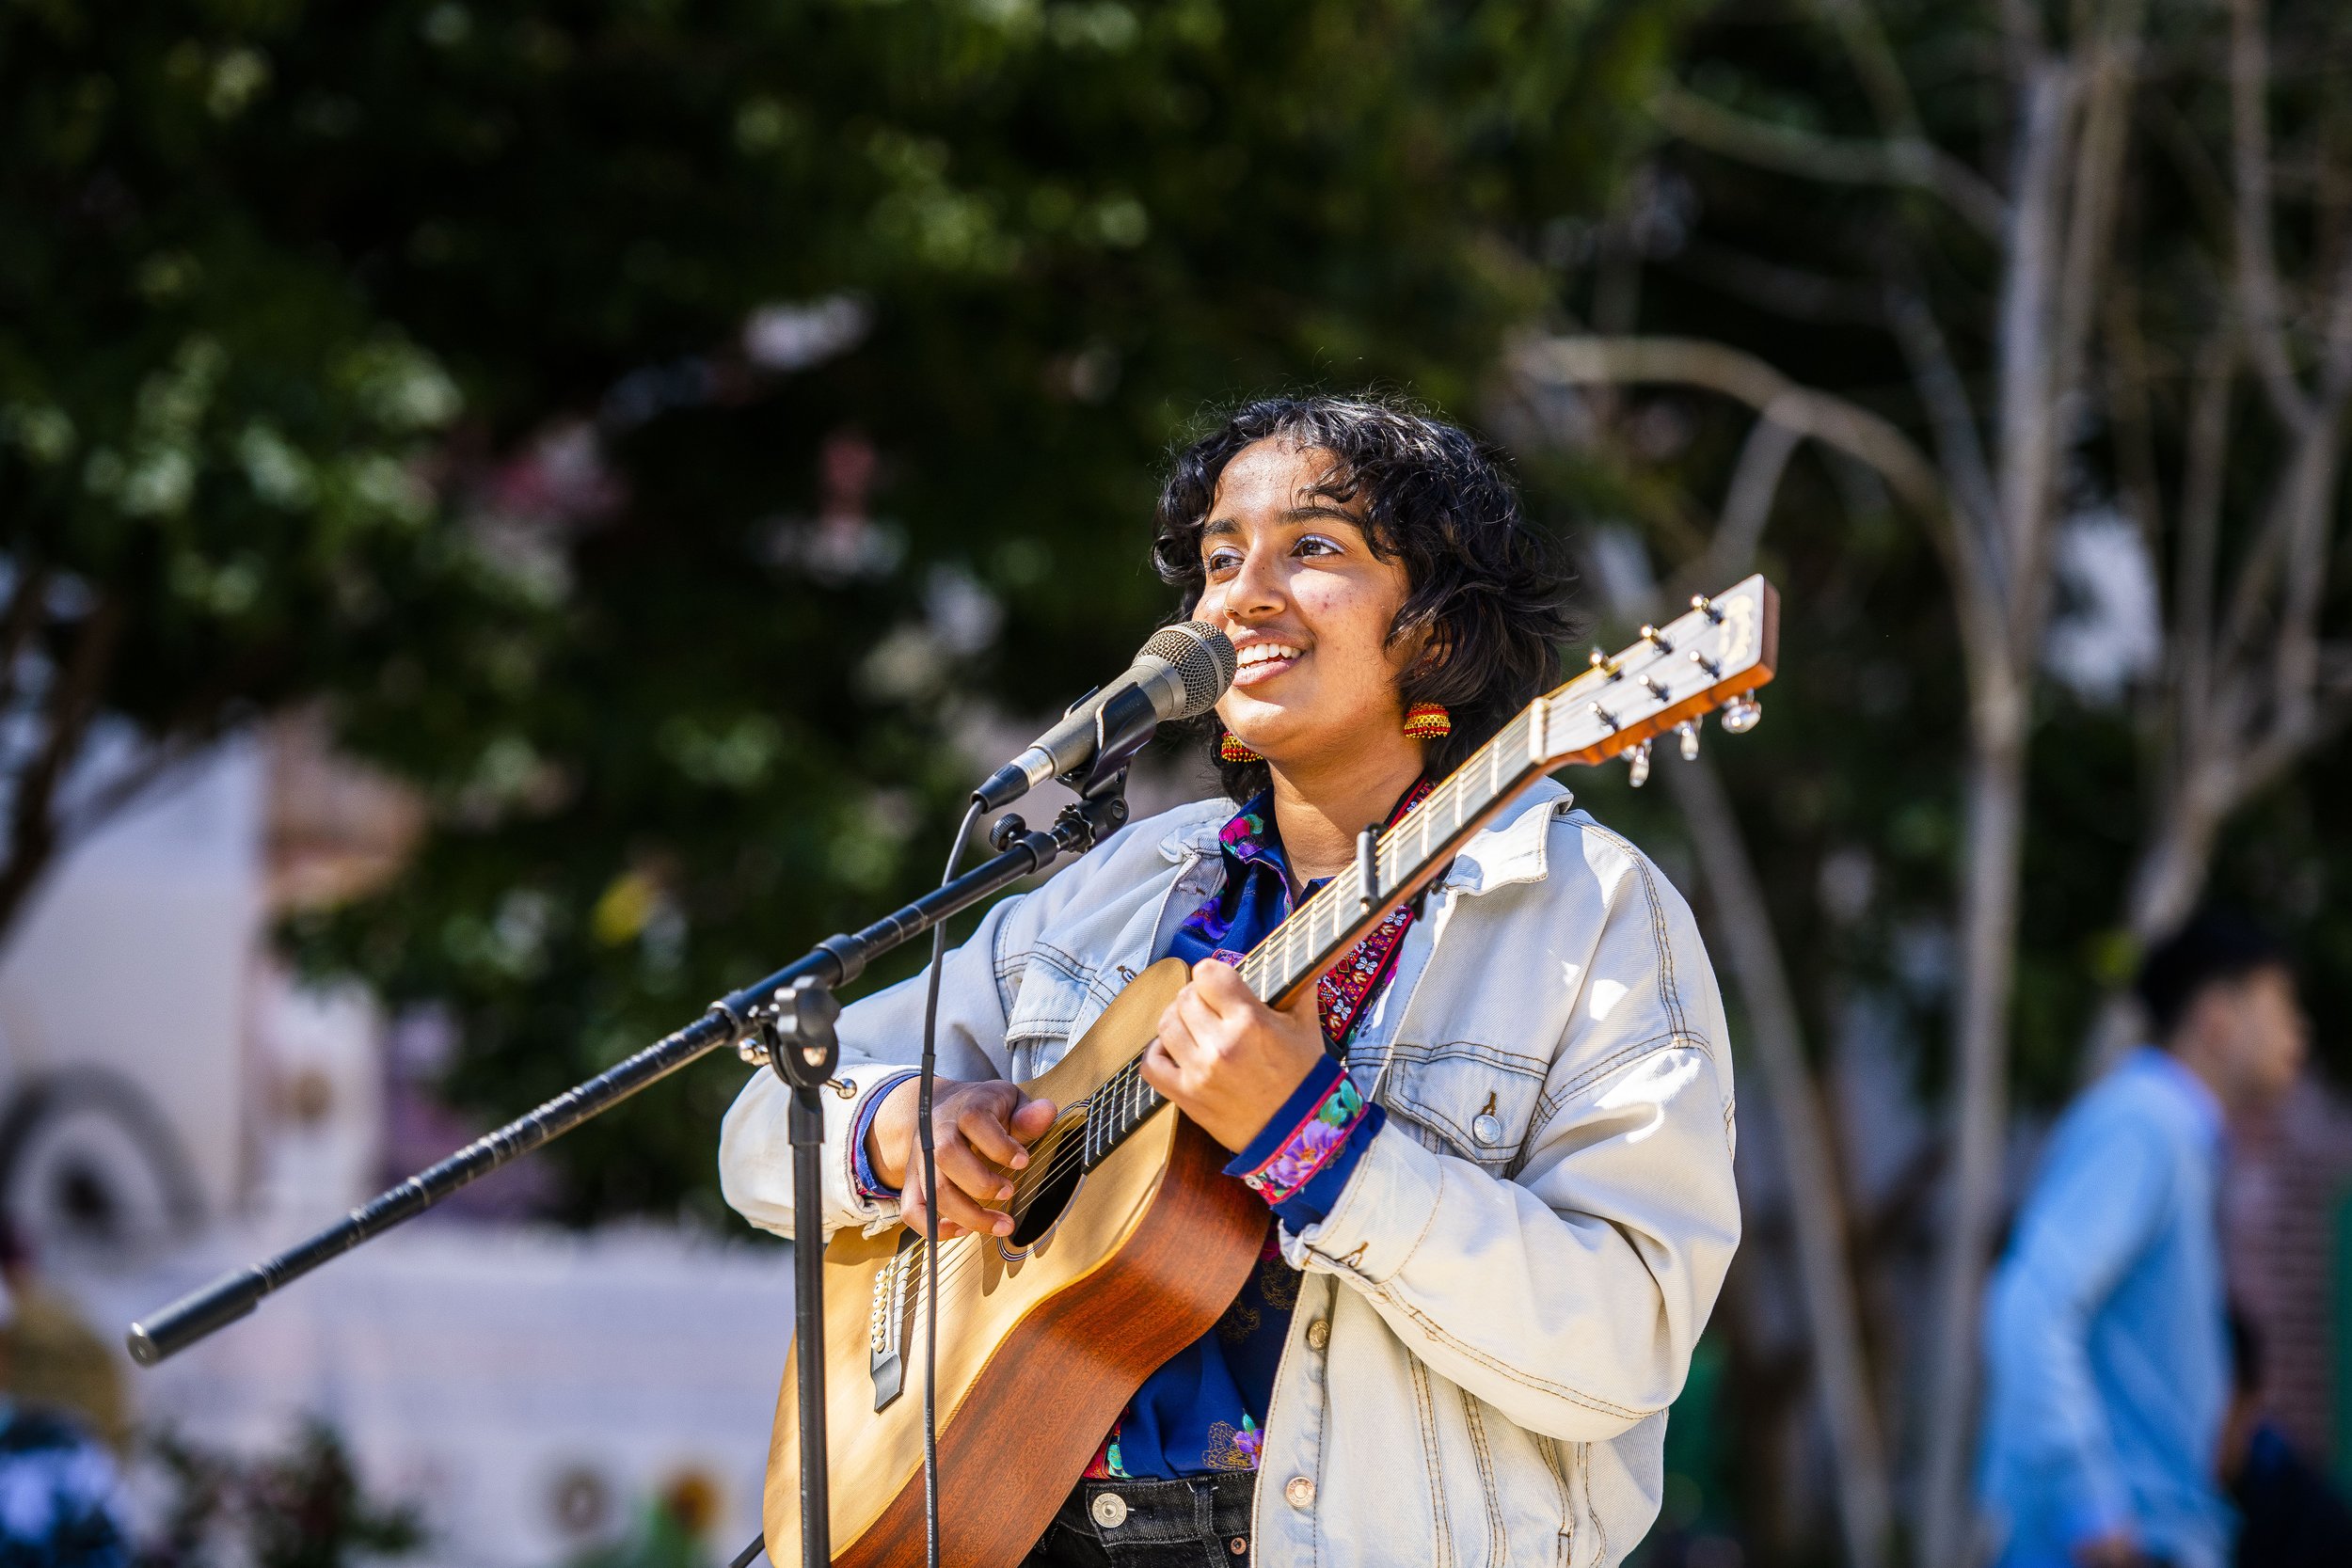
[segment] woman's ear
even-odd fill
[[[1433,621],[1414,629],[1408,636],[1419,644],[1406,667],[1405,676],[1409,679],[1428,676],[1442,669],[1453,655],[1453,641],[1442,626]]]

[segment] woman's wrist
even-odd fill
[[[910,1136],[915,1117],[919,1078],[911,1076],[900,1079],[886,1090],[869,1120],[866,1135],[864,1152],[868,1166],[879,1184],[893,1191],[903,1188],[912,1143]],[[946,1079],[935,1079],[935,1091],[947,1085]]]

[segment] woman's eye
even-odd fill
[[[1324,555],[1343,553],[1339,545],[1329,539],[1314,535],[1306,535],[1300,539],[1295,548],[1295,553],[1305,555]]]
[[[1209,552],[1204,558],[1204,567],[1211,574],[1234,570],[1242,563],[1240,552],[1230,549],[1218,549]]]

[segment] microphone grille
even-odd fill
[[[1183,707],[1173,718],[1187,720],[1210,709],[1232,684],[1236,671],[1236,653],[1229,638],[1216,627],[1202,621],[1191,621],[1159,629],[1145,644],[1141,654],[1165,660],[1177,673],[1184,690]]]

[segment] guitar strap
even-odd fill
[[[1317,984],[1318,1009],[1327,1047],[1333,1055],[1344,1055],[1347,1041],[1360,1021],[1361,1009],[1391,974],[1407,931],[1419,910],[1419,898],[1394,909],[1375,928],[1322,975]],[[1424,776],[1397,804],[1384,827],[1391,827],[1434,789],[1434,783]]]

